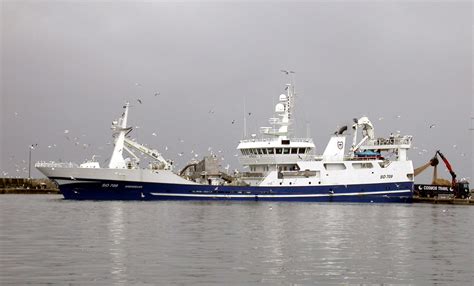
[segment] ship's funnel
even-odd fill
[[[337,135],[333,135],[329,141],[323,154],[323,160],[328,161],[341,161],[344,159],[345,141],[345,136]]]

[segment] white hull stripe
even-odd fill
[[[347,196],[353,196],[376,195],[402,193],[410,193],[412,190],[398,190],[394,191],[386,192],[388,191],[366,192],[361,192],[333,194],[308,194],[286,195],[270,195],[266,194],[258,195],[259,194],[251,195],[237,195],[215,194],[193,194],[171,193],[157,193],[151,192],[150,194],[155,196],[192,197],[205,197],[220,198],[218,197],[227,198],[256,198],[254,197],[263,198],[294,198],[317,197],[324,197]]]

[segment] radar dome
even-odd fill
[[[275,107],[275,112],[284,112],[285,110],[285,105],[281,103],[278,103]]]

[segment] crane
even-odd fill
[[[426,187],[426,189],[431,191],[436,189],[436,192],[440,190],[444,187],[449,187],[451,188],[455,198],[468,198],[470,194],[469,183],[465,181],[460,181],[456,180],[457,176],[452,167],[450,163],[441,151],[437,150],[433,158],[427,163],[414,170],[414,175],[417,176],[429,167],[431,166],[434,167],[433,177],[432,181],[432,185],[428,186],[421,185],[417,185],[419,191],[420,190]],[[439,179],[437,176],[437,165],[439,164],[438,155],[440,156],[447,169],[451,176],[451,181],[443,179]]]
[[[129,147],[124,149],[133,156],[138,161],[138,157],[128,148],[132,148],[139,151],[160,163],[163,169],[168,170],[172,170],[172,163],[164,159],[160,153],[156,150],[155,149],[151,149],[130,139],[126,137],[124,139],[124,143],[125,147]]]

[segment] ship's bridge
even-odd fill
[[[287,93],[279,95],[279,101],[275,107],[275,116],[269,119],[269,123],[272,127],[260,127],[260,132],[267,137],[259,138],[255,138],[257,134],[252,134],[252,138],[241,140],[237,148],[240,152],[240,156],[239,160],[242,165],[249,167],[249,172],[243,175],[257,182],[270,171],[279,170],[292,170],[296,167],[296,163],[305,160],[310,160],[314,152],[315,146],[311,138],[293,138],[290,136],[291,126],[293,122],[293,115],[295,90],[293,84],[287,84],[285,88]],[[245,180],[248,182],[252,180]]]
[[[257,139],[241,140],[237,148],[240,153],[240,164],[249,166],[260,165],[271,165],[294,164],[299,161],[309,159],[314,152],[315,146],[311,138],[290,138],[286,139],[278,138],[263,138]]]

